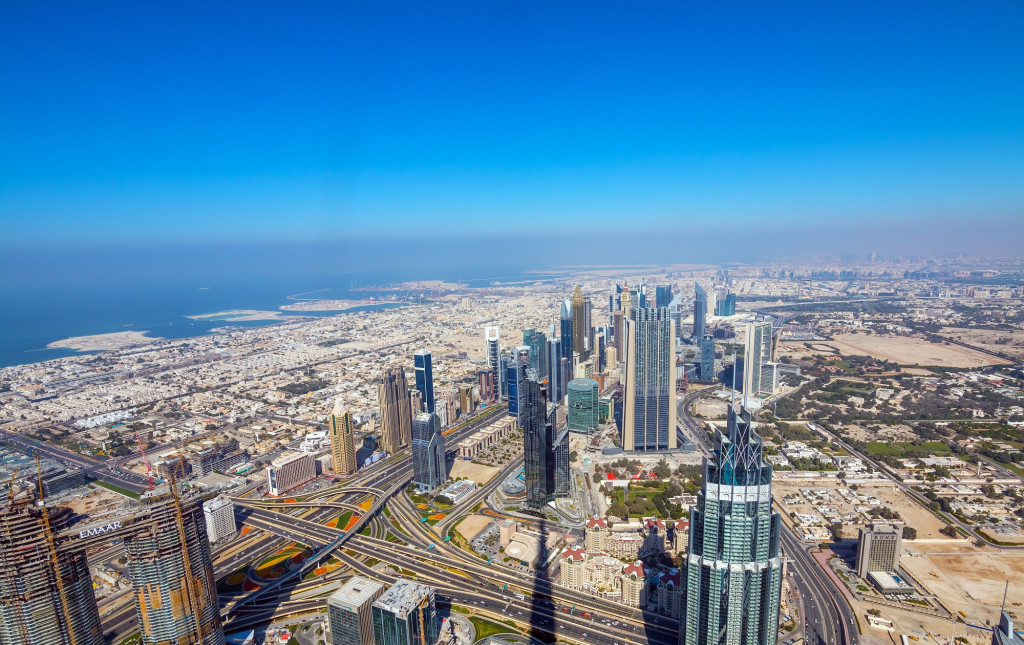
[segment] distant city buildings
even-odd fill
[[[380,444],[383,449],[390,454],[395,454],[410,445],[411,437],[412,414],[408,388],[404,370],[398,366],[389,369],[383,374],[378,383],[378,397],[380,408],[381,429]]]
[[[352,415],[348,408],[338,399],[328,420],[329,424],[329,434],[333,468],[334,472],[340,475],[347,475],[356,471],[358,466],[356,458],[355,439],[355,430]]]
[[[495,393],[495,384],[493,372],[489,369],[482,369],[477,372],[478,391],[481,401],[485,404],[491,404],[496,400]]]
[[[622,430],[622,448],[627,451],[655,451],[676,449],[676,377],[674,344],[675,335],[668,309],[664,308],[637,308],[634,319],[627,321],[627,353],[625,381],[625,405]]]
[[[447,473],[445,451],[445,442],[440,429],[437,416],[431,413],[420,413],[413,421],[412,457],[413,469],[413,482],[422,490],[435,490],[447,480]]]

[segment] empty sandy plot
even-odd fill
[[[493,519],[483,515],[470,515],[457,524],[457,530],[465,539],[470,540],[488,526]]]
[[[965,545],[928,544],[924,545],[906,545],[912,550],[921,554],[913,557],[903,557],[899,563],[948,606],[955,611],[963,610],[973,622],[983,624],[983,620],[996,620],[1005,585],[1008,580],[1011,592],[1008,599],[1008,609],[1015,609],[1019,614],[1021,594],[1015,597],[1014,590],[1024,589],[1024,558],[1017,552],[998,551]]]
[[[869,334],[843,334],[835,338],[832,342],[844,355],[856,355],[869,356],[898,363],[902,365],[930,365],[950,367],[979,367],[999,363],[999,360],[972,350],[954,345],[936,344],[917,338]]]
[[[952,328],[946,327],[939,332],[942,336],[958,340],[991,351],[995,351],[1024,361],[1024,330],[997,330]]]
[[[479,484],[486,484],[499,472],[499,468],[475,463],[465,460],[456,460],[449,475],[451,478],[461,477],[465,477]]]

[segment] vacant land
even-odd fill
[[[1019,361],[1024,361],[1024,331],[1018,330],[996,330],[955,328],[947,327],[940,330],[939,335],[964,342],[972,345],[1011,356]]]
[[[460,534],[469,541],[490,524],[493,518],[482,515],[470,515],[457,524],[456,530]]]
[[[945,345],[933,343],[918,338],[872,334],[843,334],[835,337],[831,343],[844,355],[861,355],[894,362],[904,365],[929,365],[949,367],[979,367],[1001,363],[998,359],[972,350],[954,345]]]
[[[465,477],[479,484],[485,484],[491,480],[499,471],[497,467],[474,463],[469,460],[456,460],[449,475],[452,478],[461,477]]]
[[[1005,585],[1009,581],[1010,592],[1006,608],[1019,614],[1021,597],[1015,590],[1024,589],[1024,559],[1017,553],[963,545],[923,544],[907,546],[915,553],[915,557],[903,557],[900,564],[911,573],[954,612],[962,610],[968,615],[968,622],[983,624],[987,620],[996,620]]]

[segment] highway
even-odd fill
[[[854,645],[859,630],[853,613],[842,593],[820,568],[809,551],[810,546],[802,543],[784,524],[780,530],[782,545],[790,561],[790,582],[800,590],[803,600],[805,645]]]

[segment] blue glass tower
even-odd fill
[[[564,300],[561,305],[560,318],[561,358],[567,358],[571,363],[574,349],[573,328],[573,320],[571,304],[569,300]]]
[[[694,314],[693,315],[693,332],[692,337],[695,343],[700,341],[704,336],[706,332],[707,300],[707,295],[706,291],[700,284],[695,282]]]
[[[419,350],[414,355],[415,379],[415,387],[421,393],[422,411],[432,414],[435,412],[435,403],[433,386],[431,353],[426,350]]]

